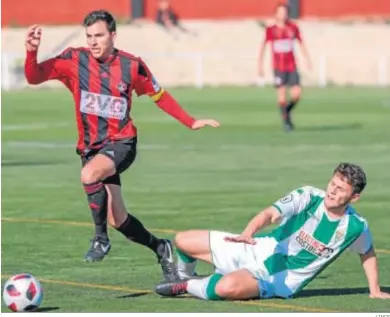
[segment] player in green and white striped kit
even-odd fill
[[[178,272],[181,279],[177,281],[163,281],[157,285],[156,292],[163,296],[173,296],[188,293],[200,298],[209,300],[228,299],[232,300],[275,297],[290,298],[296,295],[313,279],[347,249],[351,250],[359,254],[367,277],[371,298],[390,298],[390,294],[381,292],[378,280],[378,268],[371,234],[365,219],[358,215],[351,204],[357,201],[366,184],[366,175],[360,167],[349,163],[342,163],[335,169],[326,191],[309,186],[304,186],[293,191],[264,210],[251,220],[241,235],[217,231],[190,231],[178,233],[175,240],[178,254]],[[204,278],[198,278],[194,276],[197,260],[202,260],[215,265],[215,274]],[[278,227],[270,233],[257,234],[258,231],[273,223],[279,223]]]

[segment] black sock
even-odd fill
[[[92,217],[95,225],[95,236],[100,237],[104,239],[108,239],[107,230],[107,192],[105,188],[103,183],[100,181],[95,183],[87,184],[83,184],[85,191],[87,195],[89,206],[91,210]]]
[[[298,103],[299,99],[294,99],[296,100],[290,100],[290,101],[287,106],[286,109],[287,107],[287,113],[290,113],[296,105]]]
[[[122,233],[125,237],[134,242],[145,246],[149,248],[157,254],[158,254],[158,247],[160,244],[160,240],[148,231],[138,219],[132,215],[128,214],[127,218],[123,223],[117,230]]]
[[[287,111],[287,107],[285,102],[281,102],[280,101],[279,106],[281,112],[282,118],[285,124],[288,124],[290,122],[289,113]]]

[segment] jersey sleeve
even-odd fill
[[[60,80],[68,75],[68,73],[71,68],[71,63],[73,56],[73,48],[69,48],[64,51],[58,55],[52,58],[48,59],[41,63],[37,63],[37,51],[27,51],[25,63],[25,74],[27,81],[31,84],[39,84],[46,81],[53,80]]]
[[[156,80],[149,69],[143,61],[139,59],[137,74],[137,79],[135,80],[134,89],[137,95],[137,96],[148,95],[156,103],[158,107],[171,116],[189,128],[193,128],[192,127],[196,120],[184,110],[174,98],[158,84]]]
[[[300,30],[298,26],[296,26],[295,29],[295,37],[298,41],[302,43],[302,39]]]
[[[137,79],[134,86],[135,91],[138,96],[147,95],[153,99],[156,103],[160,99],[164,92],[164,89],[160,86],[155,78],[145,63],[140,59],[138,64]]]
[[[350,250],[357,253],[362,255],[365,254],[372,249],[373,245],[373,241],[371,233],[367,223],[366,223],[363,231],[357,240],[350,246]]]
[[[310,200],[310,191],[309,187],[303,187],[292,191],[284,197],[278,200],[272,204],[280,213],[283,219],[288,218],[298,213],[304,209]]]

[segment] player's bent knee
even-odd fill
[[[297,100],[300,98],[301,94],[301,87],[299,86],[294,86],[291,90],[291,95],[292,99]]]
[[[84,184],[89,184],[94,183],[100,180],[99,175],[100,174],[99,171],[86,167],[84,167],[81,171],[81,182]]]
[[[194,252],[194,249],[198,249],[198,246],[205,244],[204,243],[205,238],[207,238],[207,247],[208,245],[208,231],[198,230],[190,230],[186,231],[182,231],[177,233],[175,237],[175,244],[176,246],[184,251],[188,251],[188,249],[190,249]]]
[[[216,286],[215,290],[218,295],[223,298],[230,299],[239,299],[240,297],[241,287],[240,283],[236,280],[225,276],[224,278],[220,280]]]
[[[189,244],[187,243],[188,239],[189,231],[181,231],[176,234],[174,241],[176,246],[180,249],[184,251],[185,251],[186,247]]]

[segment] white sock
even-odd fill
[[[189,278],[193,276],[195,272],[195,268],[197,263],[197,260],[189,256],[182,251],[178,249],[177,250],[178,259],[177,263],[178,273],[180,278],[185,279]]]
[[[218,282],[222,277],[222,275],[218,274],[214,274],[210,276],[202,279],[192,279],[187,282],[187,292],[192,295],[199,298],[206,300],[219,300],[222,298],[216,294],[215,289]]]

